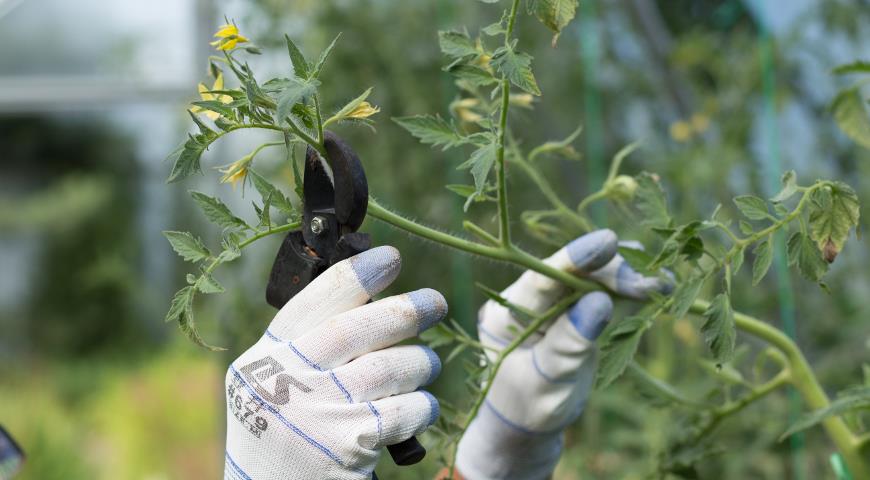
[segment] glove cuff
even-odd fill
[[[563,444],[561,431],[541,433],[533,432],[511,422],[500,414],[486,401],[461,439],[457,453],[456,468],[468,480],[501,479],[515,479],[542,480],[550,478],[560,457]]]

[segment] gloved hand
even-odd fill
[[[421,433],[439,417],[439,405],[431,394],[416,389],[431,382],[440,373],[441,363],[431,348],[413,345],[393,346],[400,341],[417,335],[443,318],[448,308],[442,294],[427,288],[365,304],[373,296],[385,289],[399,274],[401,261],[397,249],[380,246],[338,263],[319,276],[279,311],[262,338],[232,363],[226,375],[227,429],[225,479],[369,479],[383,447]]]
[[[595,341],[611,318],[612,304],[610,297],[601,291],[586,295],[551,324],[545,333],[535,334],[505,358],[483,405],[459,444],[456,466],[460,474],[468,480],[499,479],[545,479],[551,475],[561,454],[563,430],[580,416],[593,385],[596,369]],[[629,297],[642,298],[651,290],[665,291],[671,287],[667,280],[642,276],[633,270],[617,252],[617,237],[611,230],[600,230],[578,238],[544,261],[551,266],[601,282],[612,290]],[[566,293],[560,283],[535,272],[527,271],[501,294],[511,303],[542,313]],[[521,327],[508,309],[490,300],[480,309],[478,329],[482,344],[498,349],[509,343]]]

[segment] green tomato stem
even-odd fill
[[[784,353],[788,363],[789,373],[788,380],[801,395],[809,408],[815,410],[826,408],[830,402],[803,354],[793,340],[776,328],[748,315],[734,311],[734,318],[736,326],[745,332],[757,337],[780,349]],[[862,459],[858,449],[858,441],[842,419],[834,416],[822,420],[822,425],[841,453],[855,478],[870,478],[870,459]],[[691,307],[689,311],[700,316],[709,308],[710,302],[698,298]]]
[[[631,360],[627,369],[634,375],[635,379],[663,397],[679,404],[702,408],[710,406],[708,404],[691,399],[686,396],[672,385],[659,378],[654,376],[636,362]]]
[[[297,229],[301,227],[301,221],[295,221],[297,222],[292,222],[279,226],[269,228],[265,230],[259,231],[255,234],[239,243],[238,247],[241,250],[258,240],[274,234]],[[204,272],[210,275],[221,262],[215,257],[210,264],[205,268]]]
[[[593,202],[607,198],[608,193],[605,189],[601,189],[596,192],[591,194],[583,199],[578,205],[576,210],[580,213],[584,212],[588,207]]]
[[[533,181],[544,196],[556,210],[568,218],[579,228],[584,232],[590,232],[593,228],[589,221],[567,206],[559,197],[544,176],[539,173],[527,160],[523,158],[519,152],[515,151],[512,162],[520,167],[529,178]]]
[[[499,230],[499,238],[502,245],[506,247],[510,246],[511,242],[505,173],[505,144],[507,121],[509,106],[510,83],[506,77],[502,81],[502,100],[499,123],[498,140],[496,151],[497,200],[498,206]]]

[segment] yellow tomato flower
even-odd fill
[[[232,97],[228,95],[216,94],[210,93],[210,91],[224,90],[224,82],[222,72],[219,72],[211,89],[208,89],[204,83],[199,83],[198,88],[199,94],[203,101],[211,101],[216,100],[226,104],[232,102]],[[197,106],[193,106],[190,110],[194,113],[199,113],[203,112],[206,117],[212,120],[216,120],[220,115],[219,113]]]
[[[368,101],[363,101],[350,112],[347,114],[346,118],[351,118],[362,119],[367,118],[379,112],[380,110],[378,106],[372,106]]]
[[[462,98],[451,103],[450,108],[461,121],[471,123],[477,122],[483,118],[480,114],[472,110],[480,104],[479,100],[475,98]]]
[[[250,154],[243,157],[237,161],[224,167],[219,169],[220,172],[224,174],[220,179],[220,183],[230,183],[234,189],[239,182],[243,183],[247,176],[249,164],[253,160],[253,156]]]
[[[232,24],[226,24],[219,27],[218,31],[214,35],[214,37],[222,38],[226,38],[234,35],[238,35],[239,31],[236,25]]]
[[[670,135],[675,141],[680,142],[684,142],[688,141],[691,137],[692,133],[692,128],[690,124],[685,121],[680,120],[671,124],[670,129]]]
[[[233,49],[237,44],[249,42],[249,39],[240,34],[238,28],[232,24],[227,24],[222,26],[221,26],[214,36],[214,37],[219,38],[209,44],[216,47],[219,50],[224,50],[224,51]]]
[[[534,98],[531,94],[524,93],[522,94],[510,94],[509,99],[510,106],[512,105],[524,108],[531,108]]]
[[[466,108],[458,108],[457,113],[460,119],[464,122],[473,123],[482,120],[483,116],[474,111]]]

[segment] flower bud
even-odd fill
[[[633,177],[626,175],[619,175],[612,180],[612,181],[608,183],[607,190],[610,196],[614,197],[616,199],[624,201],[628,201],[632,200],[638,187],[637,181]]]

